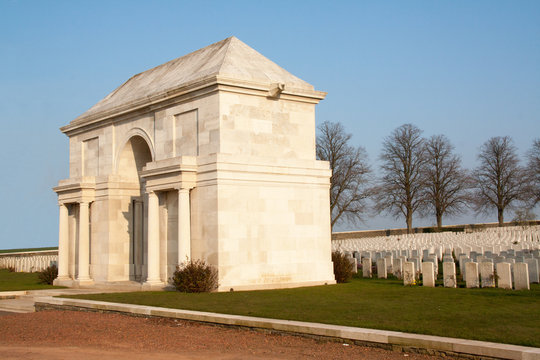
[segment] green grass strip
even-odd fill
[[[63,288],[59,287],[40,283],[38,277],[38,273],[11,272],[6,269],[0,269],[0,291],[8,291],[31,290],[49,289],[56,288]]]
[[[404,287],[400,281],[356,278],[349,283],[335,285],[276,290],[191,294],[172,292],[141,292],[70,296],[77,298],[211,312],[312,322],[442,336],[540,347],[540,285],[534,284],[529,291],[515,291],[498,289],[432,288],[418,286]]]

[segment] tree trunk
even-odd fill
[[[412,212],[408,211],[407,214],[406,218],[407,226],[407,233],[410,234],[412,233]]]
[[[436,216],[437,220],[437,229],[440,230],[442,229],[442,216],[441,214],[437,214]]]
[[[499,227],[502,227],[504,223],[503,211],[505,211],[501,208],[498,208],[498,219]]]

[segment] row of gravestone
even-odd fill
[[[457,255],[460,272],[466,280],[468,270],[467,263],[476,263],[481,268],[480,273],[483,278],[483,273],[489,274],[490,269],[496,269],[495,276],[505,284],[503,287],[508,287],[507,283],[513,280],[516,266],[521,269],[523,264],[526,264],[528,279],[529,283],[540,283],[540,252],[537,250],[523,250],[516,252],[502,252],[497,255],[492,254],[488,252],[481,254],[472,253],[468,256],[464,253]],[[506,265],[504,265],[504,273],[499,273],[499,264],[509,264],[510,268],[510,277],[506,280]],[[474,275],[470,280],[474,282]]]
[[[520,290],[530,289],[530,283],[539,283],[539,261],[535,258],[522,262],[513,263],[503,262],[494,263],[489,261],[484,261],[479,263],[472,261],[466,261],[463,257],[460,266],[464,268],[461,272],[467,288],[484,287],[495,287]],[[402,279],[405,285],[415,285],[422,274],[422,286],[434,287],[437,279],[439,266],[437,258],[433,255],[422,261],[418,258],[407,259],[403,256],[393,259],[389,256],[380,258],[374,261],[369,257],[361,257],[361,264],[363,277],[369,278],[373,276],[372,270],[374,265],[378,278],[386,278],[389,273],[397,278]],[[443,286],[453,288],[457,287],[458,281],[454,260],[451,254],[445,254],[443,262]],[[356,273],[358,266],[358,259],[349,255],[352,268]]]
[[[57,264],[58,259],[58,255],[30,255],[26,256],[18,256],[0,257],[0,269],[13,269],[17,272],[38,272],[43,270],[50,266]]]
[[[444,251],[449,250],[457,254],[464,253],[468,255],[471,251],[480,252],[489,252],[496,254],[506,251],[517,251],[531,249],[538,249],[540,245],[540,226],[534,226],[529,228],[514,227],[490,229],[490,231],[471,233],[460,233],[448,232],[440,233],[396,235],[365,238],[354,238],[355,233],[351,234],[349,239],[333,240],[332,245],[333,251],[367,251],[374,252],[390,250],[396,252],[414,251],[434,253],[441,259]],[[406,257],[419,256],[408,253]]]
[[[364,257],[366,253],[373,258],[385,257],[387,253],[391,253],[395,257],[401,256],[425,258],[431,254],[436,255],[441,261],[445,252],[452,252],[457,255],[461,254],[465,254],[469,256],[474,256],[481,255],[493,257],[498,256],[514,256],[519,257],[528,254],[537,253],[540,246],[540,242],[527,248],[518,250],[514,249],[506,249],[498,251],[494,251],[488,248],[484,247],[456,246],[432,246],[423,248],[397,249],[391,247],[391,244],[384,244],[387,246],[372,250],[367,250],[361,247],[357,248],[337,249],[337,251],[354,253],[355,252],[360,252]]]

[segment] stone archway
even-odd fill
[[[138,188],[138,196],[131,196],[126,200],[129,201],[128,211],[123,213],[126,221],[127,221],[129,237],[129,280],[140,281],[144,278],[145,255],[146,251],[145,247],[146,239],[145,230],[147,226],[146,216],[147,200],[144,184],[140,174],[146,164],[152,161],[152,153],[146,140],[137,134],[128,139],[120,153],[117,162],[117,172],[121,177],[123,182],[129,183],[133,189]]]
[[[137,180],[140,184],[140,178],[139,173],[147,163],[152,161],[152,154],[148,145],[145,139],[138,135],[134,135],[126,142],[119,156],[117,163],[117,173],[128,180]]]

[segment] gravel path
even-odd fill
[[[294,359],[404,359],[427,360],[436,358],[427,355],[407,354],[353,345],[347,346],[341,343],[323,342],[295,336],[272,334],[242,329],[220,327],[169,319],[145,318],[138,318],[121,315],[65,311],[46,311],[34,313],[11,314],[0,316],[0,359],[94,359],[98,360],[115,359],[123,360],[154,359]]]

